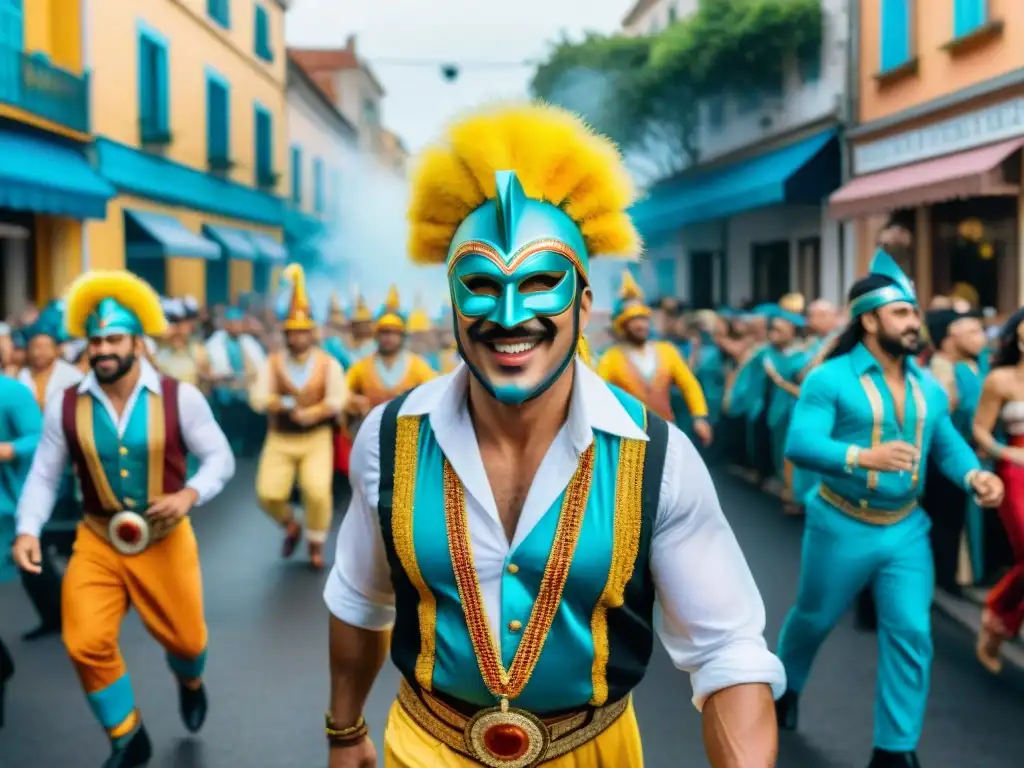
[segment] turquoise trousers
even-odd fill
[[[878,663],[874,718],[874,747],[898,752],[916,750],[926,709],[933,652],[930,618],[934,584],[933,563],[929,540],[930,519],[919,507],[901,522],[888,526],[869,525],[852,518],[815,495],[808,504],[797,602],[787,615],[780,635],[777,652],[786,669],[789,689],[798,694],[803,690],[819,647],[861,590],[870,584],[878,609]]]

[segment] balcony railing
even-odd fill
[[[44,54],[25,52],[0,45],[0,103],[26,111],[36,116],[84,133],[89,132],[89,83],[87,74],[76,75],[52,65]]]

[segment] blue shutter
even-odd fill
[[[954,38],[964,37],[984,25],[987,20],[987,0],[954,0]]]
[[[323,169],[323,161],[317,157],[314,161],[314,208],[316,213],[322,213],[324,208]]]
[[[911,6],[911,0],[881,0],[881,55],[880,68],[882,72],[888,72],[905,64],[911,59],[911,20],[910,16]]]
[[[300,207],[302,202],[302,155],[301,148],[297,146],[291,147],[291,198],[292,202],[296,207]]]
[[[254,52],[260,58],[268,62],[273,60],[273,52],[270,45],[270,29],[269,18],[266,10],[262,6],[257,4],[255,7],[255,29]]]
[[[207,83],[207,132],[208,158],[212,165],[220,166],[229,159],[229,93],[227,87],[216,79],[208,78]]]
[[[272,127],[270,114],[261,107],[257,106],[255,116],[255,151],[256,181],[259,186],[272,186],[272,181],[270,177],[273,172],[272,151]]]
[[[230,0],[207,0],[207,9],[208,15],[225,29],[230,28]]]
[[[146,37],[140,37],[138,47],[138,94],[140,129],[144,138],[150,133],[155,126],[155,95],[154,90],[155,80],[153,46],[152,42]]]

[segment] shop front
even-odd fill
[[[0,317],[19,311],[30,303],[41,304],[58,295],[80,271],[85,257],[82,241],[82,220],[105,218],[108,200],[115,194],[114,189],[97,174],[86,158],[83,144],[12,121],[0,121],[0,273],[3,277],[0,293]]]
[[[906,226],[914,236],[914,253],[903,267],[914,280],[925,305],[936,295],[953,295],[968,299],[978,308],[994,308],[1000,316],[1007,316],[1024,303],[1021,230],[1023,203],[1021,180],[1024,169],[1024,95],[1004,96],[980,104],[974,103],[923,124],[888,126],[882,138],[859,131],[852,152],[854,178],[830,198],[830,213],[834,218],[854,221],[857,233],[857,273],[865,275],[877,232],[892,219]]]
[[[841,180],[841,153],[835,128],[817,126],[770,148],[761,147],[741,158],[720,161],[654,187],[630,212],[643,236],[654,267],[650,276],[661,292],[672,286],[694,306],[709,307],[721,304],[774,301],[791,290],[808,289],[813,297],[839,294],[842,277],[840,228],[826,217],[824,203]]]

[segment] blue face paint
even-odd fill
[[[496,399],[504,403],[518,404],[543,394],[573,360],[579,330],[580,276],[585,280],[588,272],[588,255],[582,235],[574,221],[558,207],[546,202],[527,198],[514,172],[498,172],[497,177],[498,198],[479,207],[462,222],[454,236],[447,261],[449,285],[455,312],[471,320],[484,320],[506,329],[515,328],[538,318],[554,318],[573,311],[573,341],[566,356],[537,384],[493,381],[473,366],[456,323],[456,342],[472,373]]]

